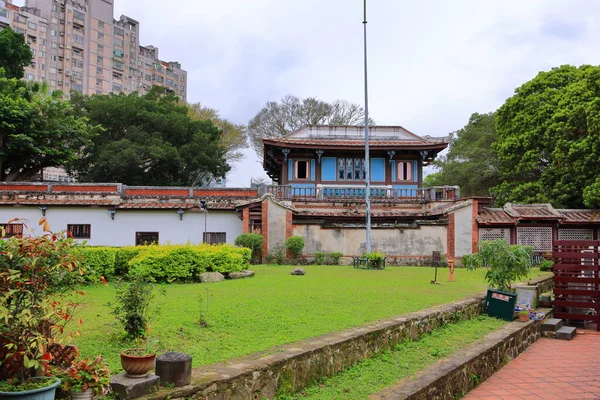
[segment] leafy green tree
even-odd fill
[[[497,137],[495,125],[495,117],[493,113],[480,114],[475,112],[470,118],[467,125],[458,131],[453,132],[448,154],[432,164],[440,170],[425,177],[425,186],[459,185],[461,189],[461,196],[488,196],[490,189],[499,183],[496,153],[491,147]]]
[[[222,131],[208,120],[193,120],[188,114],[187,106],[180,103],[175,95],[166,93],[158,88],[141,97],[136,93],[131,94],[83,96],[74,93],[72,100],[81,114],[105,129],[104,133],[95,137],[92,144],[84,149],[84,155],[69,169],[80,181],[95,182],[115,181],[131,185],[200,185],[209,175],[216,178],[223,177],[230,168],[225,159],[226,150],[220,143]]]
[[[99,128],[91,125],[87,119],[77,117],[70,103],[62,100],[60,92],[49,94],[45,85],[33,84],[4,76],[0,69],[0,181],[28,181],[47,167],[58,167],[69,164],[78,158],[82,147],[88,145],[92,137],[99,132]]]
[[[21,79],[24,75],[24,68],[30,64],[33,56],[31,50],[25,41],[24,35],[13,31],[10,27],[0,30],[0,67],[5,70],[6,77]]]
[[[550,202],[556,207],[575,208],[600,207],[600,165],[598,157],[600,153],[600,67],[587,65],[579,67],[566,65],[538,74],[535,78],[516,89],[515,95],[507,100],[497,112],[498,139],[493,146],[497,153],[501,182],[492,190],[499,204],[509,201],[528,203]]]
[[[364,124],[364,109],[360,106],[344,100],[337,100],[332,103],[328,103],[312,97],[301,99],[287,94],[280,102],[269,101],[249,123],[248,132],[251,147],[255,150],[260,159],[263,155],[262,138],[277,138],[307,125],[357,125]],[[370,120],[370,124],[374,124],[374,121]]]

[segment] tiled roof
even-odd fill
[[[560,220],[564,217],[549,204],[529,204],[525,205],[519,204],[506,203],[503,208],[507,214],[518,219],[529,219],[536,220],[545,219]]]
[[[297,139],[289,138],[278,138],[276,139],[272,139],[264,140],[265,143],[271,143],[297,145],[325,145],[332,146],[355,147],[364,147],[366,141],[362,140],[350,139],[330,139],[308,138]],[[396,140],[378,140],[374,139],[369,141],[370,147],[389,147],[412,146],[418,147],[420,146],[441,145],[445,146],[448,144],[435,141],[418,141]]]
[[[0,198],[0,205],[48,205],[71,206],[113,206],[119,203],[119,199],[70,199],[48,198],[5,198]]]
[[[600,222],[600,210],[589,210],[567,209],[556,210],[565,218],[562,223],[581,223]]]
[[[503,209],[497,208],[485,208],[480,211],[477,217],[477,222],[481,224],[515,224],[517,219],[508,215]]]

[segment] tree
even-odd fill
[[[95,137],[91,145],[86,147],[82,157],[67,170],[82,181],[93,182],[119,182],[130,185],[195,185],[205,181],[208,176],[219,178],[224,176],[230,168],[225,159],[226,150],[220,143],[221,131],[209,120],[193,120],[188,114],[188,107],[179,103],[175,94],[166,94],[159,88],[153,89],[147,95],[139,96],[136,92],[131,94],[83,96],[74,93],[72,100],[81,114],[105,129],[104,133]]]
[[[516,89],[515,95],[507,100],[497,112],[498,141],[492,146],[497,152],[501,182],[492,191],[501,205],[507,201],[530,203],[550,202],[556,207],[575,208],[600,207],[600,164],[597,157],[600,152],[600,67],[586,65],[579,67],[565,65],[539,74],[535,78]]]
[[[188,104],[188,115],[194,120],[209,120],[218,128],[222,131],[220,138],[220,143],[222,147],[226,149],[225,159],[230,163],[236,162],[243,159],[243,155],[239,150],[247,147],[247,127],[244,125],[236,125],[227,120],[220,117],[218,111],[204,106],[200,103]]]
[[[9,78],[14,78],[21,79],[24,75],[24,68],[31,64],[33,55],[29,47],[25,42],[24,34],[14,32],[10,27],[0,30],[0,68],[5,69],[5,76]]]
[[[363,124],[365,116],[363,107],[343,100],[337,100],[332,103],[325,102],[312,97],[301,99],[287,94],[280,102],[268,102],[254,118],[248,124],[248,135],[250,139],[250,145],[261,159],[263,155],[263,148],[262,139],[281,137],[306,125],[356,125]],[[374,121],[370,120],[370,124],[374,124]]]
[[[59,167],[70,163],[78,158],[82,147],[90,143],[91,138],[99,132],[99,128],[91,125],[86,118],[78,118],[69,102],[62,100],[60,92],[49,94],[46,86],[7,78],[0,72],[0,181],[28,181],[47,167]]]
[[[440,159],[433,162],[434,166],[438,168],[438,172],[428,175],[425,179],[425,186],[459,185],[461,189],[461,194],[465,196],[489,196],[490,189],[499,183],[496,152],[491,148],[497,137],[494,113],[483,114],[475,113],[470,116],[468,125],[457,131],[453,132],[448,154]]]

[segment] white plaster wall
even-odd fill
[[[472,212],[473,204],[455,211],[455,257],[461,257],[472,252]]]
[[[56,232],[67,229],[67,224],[91,224],[91,239],[87,239],[87,243],[91,245],[101,245],[116,246],[135,245],[135,232],[159,232],[159,244],[171,243],[176,244],[183,244],[189,241],[197,243],[202,241],[205,223],[204,213],[188,211],[183,216],[183,220],[180,220],[176,210],[116,210],[115,220],[111,220],[108,208],[78,207],[56,207],[48,206],[46,216],[52,230]],[[237,236],[242,233],[242,222],[234,211],[208,211],[206,222],[207,232],[226,232],[226,242],[232,244]],[[14,218],[22,218],[29,219],[29,228],[37,228],[38,222],[42,215],[40,209],[36,207],[0,207],[0,223],[5,223]],[[35,232],[42,233],[39,227]]]
[[[372,246],[373,250],[384,252],[387,256],[425,256],[430,257],[433,251],[447,252],[446,226],[422,226],[418,229],[372,229]],[[293,234],[301,236],[305,239],[305,249],[302,254],[309,255],[319,251],[332,252],[341,252],[346,256],[357,256],[365,252],[366,229],[323,229],[318,225],[295,225]]]
[[[278,204],[269,199],[268,208],[268,219],[269,223],[268,230],[268,241],[269,251],[272,251],[277,244],[285,244],[286,238],[286,220],[287,210]]]

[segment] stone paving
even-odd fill
[[[571,341],[543,338],[534,343],[524,352],[464,397],[465,400],[515,400],[596,399],[600,399],[600,332],[578,330],[577,336]]]

